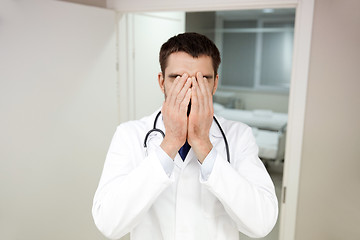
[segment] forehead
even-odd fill
[[[209,56],[203,55],[196,58],[195,58],[188,54],[184,52],[176,52],[171,54],[170,54],[167,61],[167,65],[165,71],[167,73],[173,73],[182,74],[186,72],[187,73],[191,76],[195,75],[197,71],[198,72],[202,72],[204,74],[213,74],[214,72],[213,66],[212,63],[212,58]]]

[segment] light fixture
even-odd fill
[[[266,9],[261,10],[263,11],[263,13],[269,14],[270,13],[274,13],[274,9],[270,8]]]

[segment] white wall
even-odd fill
[[[58,0],[60,1],[71,2],[75,3],[82,4],[86,5],[99,7],[106,8],[107,2],[106,0]]]
[[[266,5],[270,8],[283,7],[293,7],[297,4],[297,0],[259,0],[255,1],[247,0],[194,0],[174,0],[170,1],[166,0],[154,0],[150,1],[146,0],[107,0],[107,7],[110,8],[116,9],[120,11],[134,12],[145,11],[185,11],[183,10],[195,11],[214,10],[215,7],[218,10],[230,10],[239,9],[260,8],[264,5]]]
[[[304,141],[302,155],[296,233],[296,240],[311,239],[323,240],[338,239],[356,240],[360,238],[360,181],[360,96],[359,92],[360,86],[360,65],[360,2],[353,0],[334,0],[330,2],[325,0],[316,0],[315,6],[311,56],[304,133]]]
[[[106,152],[118,121],[116,90],[115,51],[115,12],[108,10],[55,1],[20,1],[2,0],[0,4],[0,146],[0,239],[14,240],[65,239],[103,239],[93,223],[91,212],[92,199],[98,183]]]
[[[289,97],[288,93],[282,93],[260,92],[253,92],[241,91],[237,91],[236,93],[243,102],[245,109],[249,110],[260,109],[269,109],[275,111],[275,112],[286,113],[288,112],[288,107]]]
[[[262,109],[266,109],[282,113],[287,113],[288,111],[289,94],[284,92],[285,93],[269,92],[254,91],[238,90],[226,90],[219,88],[218,91],[225,92],[230,92],[235,94],[236,98],[240,100],[242,108],[246,110]]]

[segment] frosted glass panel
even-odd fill
[[[286,22],[266,22],[263,24],[264,28],[277,28],[284,29],[284,31],[276,32],[264,32],[262,36],[262,41],[261,66],[260,85],[264,86],[281,87],[289,87],[289,82],[291,75],[292,56],[293,42],[293,31],[294,21],[288,21]]]
[[[283,33],[263,33],[262,49],[261,68],[261,72],[260,85],[267,86],[289,87],[289,82],[291,75],[291,69],[292,47],[293,37],[292,33],[287,32]]]
[[[256,35],[253,33],[244,33],[240,34],[236,33],[225,33],[223,40],[223,53],[222,60],[223,58],[222,69],[222,84],[230,86],[238,86],[240,85],[246,87],[253,87],[254,71],[253,72],[255,61],[255,43]]]

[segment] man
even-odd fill
[[[218,82],[217,70],[220,63],[220,54],[215,45],[205,36],[194,33],[184,33],[171,38],[161,47],[160,54],[161,72],[158,76],[159,85],[165,97],[160,116],[155,120],[157,112],[138,121],[132,121],[119,125],[111,143],[100,182],[93,203],[93,217],[98,228],[106,236],[112,239],[118,239],[130,232],[131,239],[139,240],[150,239],[162,239],[197,240],[221,239],[228,240],[239,239],[239,231],[251,237],[263,237],[269,233],[277,220],[278,206],[273,184],[258,155],[258,149],[250,128],[244,124],[219,118],[220,126],[213,119],[213,111],[212,97],[217,88]],[[154,122],[157,128],[165,133],[164,139],[158,131],[152,132],[146,140],[147,150],[143,147],[145,135],[153,128]],[[229,145],[230,159],[227,158],[226,149],[221,131],[224,131]]]

